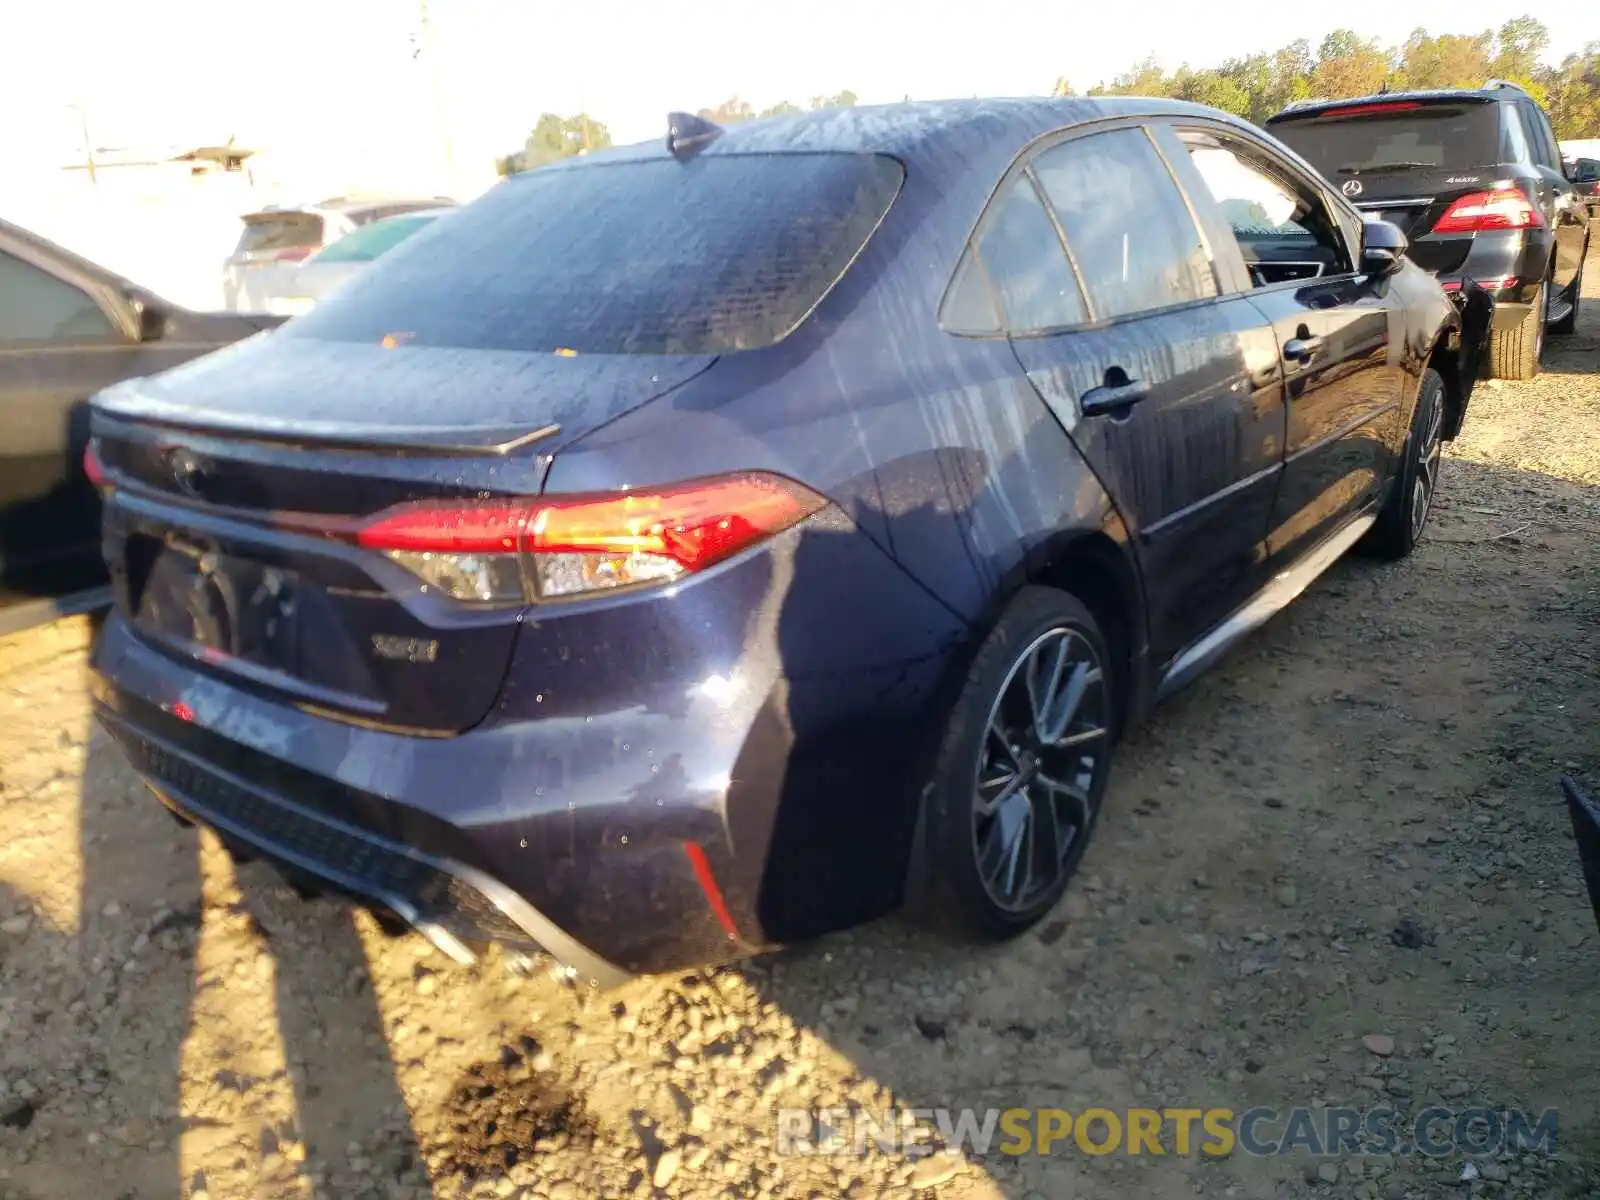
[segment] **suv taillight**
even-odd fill
[[[1539,227],[1544,224],[1541,213],[1520,190],[1513,188],[1498,188],[1490,191],[1468,193],[1456,199],[1433,226],[1433,233],[1459,233]]]
[[[825,506],[823,498],[791,480],[764,473],[745,473],[661,488],[646,488],[614,494],[473,502],[426,502],[401,506],[378,515],[354,532],[357,543],[380,551],[428,584],[457,599],[485,603],[517,603],[669,581],[710,566],[795,525]]]

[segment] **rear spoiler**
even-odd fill
[[[1341,99],[1323,98],[1292,103],[1266,121],[1267,126],[1292,121],[1361,115],[1391,111],[1395,112],[1441,106],[1480,105],[1493,103],[1495,97],[1474,93],[1456,93],[1444,92],[1382,95]]]
[[[560,432],[560,426],[553,424],[534,429],[497,427],[466,427],[457,429],[407,426],[371,427],[358,440],[342,430],[320,429],[315,421],[281,428],[261,424],[241,425],[195,420],[179,407],[166,411],[151,401],[125,407],[96,398],[92,406],[97,421],[168,430],[181,433],[302,450],[327,450],[395,457],[469,457],[506,456]]]

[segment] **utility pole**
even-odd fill
[[[78,116],[82,136],[86,167],[89,180],[92,184],[98,184],[94,154],[93,143],[90,136],[86,115],[82,104],[75,103],[67,106]]]
[[[452,190],[455,186],[455,163],[445,110],[441,80],[429,12],[429,0],[419,0],[421,53],[425,60],[424,66],[428,73],[444,170]]]

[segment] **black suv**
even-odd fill
[[[1566,334],[1575,329],[1589,230],[1585,200],[1564,171],[1559,147],[1546,115],[1521,87],[1492,80],[1481,88],[1388,94],[1345,100],[1315,100],[1292,106],[1267,121],[1269,130],[1311,162],[1360,210],[1399,226],[1410,238],[1410,257],[1459,297],[1465,279],[1479,283],[1497,297],[1497,308],[1486,360],[1494,377],[1525,380],[1537,374],[1545,333]]]

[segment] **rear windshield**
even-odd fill
[[[433,214],[390,218],[365,225],[331,244],[314,256],[312,262],[362,262],[374,260],[397,245],[434,220]]]
[[[670,158],[577,164],[540,169],[502,183],[420,240],[401,247],[286,329],[287,335],[369,342],[393,336],[417,345],[530,351],[626,354],[707,354],[762,347],[782,339],[809,313],[857,255],[889,208],[904,178],[897,160],[870,154],[707,155],[684,164]]]
[[[1502,161],[1498,104],[1469,104],[1465,105],[1426,105],[1413,109],[1342,116],[1336,115],[1272,122],[1270,130],[1331,179],[1354,173],[1427,169],[1468,170]]]
[[[324,230],[323,218],[319,214],[303,212],[255,213],[244,218],[245,223],[236,252],[240,254],[317,246],[321,244]]]

